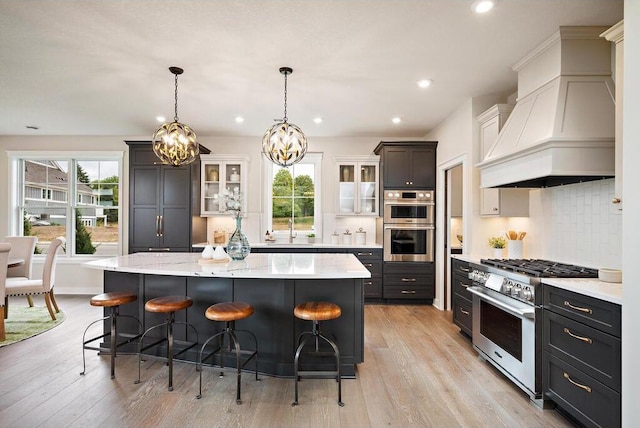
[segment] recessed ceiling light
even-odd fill
[[[471,7],[474,12],[481,14],[486,13],[493,9],[496,3],[496,0],[478,0],[473,3]]]
[[[427,88],[432,85],[432,80],[428,79],[424,79],[417,82],[417,83],[420,88]]]
[[[402,120],[401,118],[396,116],[392,118],[392,122],[395,124],[400,124]]]
[[[156,118],[155,118],[157,122],[162,123],[166,122],[166,118],[163,116],[156,116]]]
[[[320,117],[316,117],[313,119],[314,123],[319,124],[323,122],[323,119]]]
[[[245,119],[244,118],[240,116],[237,116],[235,117],[235,121],[236,123],[240,123],[244,122]]]

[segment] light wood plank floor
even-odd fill
[[[81,336],[87,324],[102,315],[100,309],[91,307],[86,296],[58,296],[58,303],[68,316],[62,325],[33,338],[0,349],[0,427],[11,427],[271,427],[566,427],[572,425],[553,410],[541,410],[497,371],[477,357],[469,343],[452,323],[450,312],[442,312],[428,306],[397,306],[367,305],[365,312],[365,362],[359,366],[357,379],[343,380],[343,408],[336,404],[336,382],[321,379],[303,380],[300,385],[300,406],[292,407],[294,381],[263,376],[258,383],[249,375],[243,376],[243,405],[235,404],[235,377],[229,374],[220,379],[214,371],[204,371],[203,398],[197,401],[198,377],[192,364],[176,363],[174,371],[174,392],[167,392],[167,368],[159,361],[150,360],[143,363],[142,383],[136,386],[133,382],[137,375],[137,357],[129,355],[118,356],[115,381],[109,378],[109,356],[97,356],[95,351],[87,351],[87,374],[82,377]],[[20,299],[12,299],[13,306],[21,304]]]

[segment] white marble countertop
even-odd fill
[[[184,276],[200,276],[234,278],[248,278],[313,279],[371,278],[371,274],[353,254],[291,253],[282,253],[270,254],[266,253],[252,254],[242,261],[231,260],[225,263],[215,263],[201,264],[197,262],[201,259],[201,253],[137,253],[129,255],[86,262],[82,265],[89,268],[121,272],[163,275]]]
[[[251,243],[250,247],[261,248],[316,248],[320,249],[325,248],[350,248],[355,249],[360,248],[383,249],[382,245],[373,243],[358,245],[353,244],[347,245],[343,244],[317,243],[305,243],[303,242],[290,244],[285,242],[275,242],[273,243],[262,242],[258,243]],[[204,248],[208,243],[196,243],[191,246],[194,248]],[[219,245],[226,246],[226,243],[222,244],[211,244],[215,247]]]
[[[542,281],[543,283],[567,290],[613,303],[622,305],[622,283],[614,283],[604,282],[597,279],[577,279],[555,278],[544,278]]]

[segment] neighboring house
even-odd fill
[[[24,198],[25,214],[33,224],[47,225],[52,222],[63,223],[67,220],[64,209],[68,206],[69,190],[68,176],[56,161],[49,160],[43,161],[25,160],[24,189]],[[82,208],[82,223],[86,226],[96,226],[96,218],[102,218],[106,224],[106,217],[102,206],[112,205],[111,201],[104,201],[103,197],[113,195],[112,189],[95,190],[85,183],[77,183],[77,206]],[[60,208],[61,210],[53,210],[56,214],[49,213],[43,208]]]

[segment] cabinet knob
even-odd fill
[[[612,203],[614,204],[618,204],[621,203],[621,198],[615,197],[612,199]]]
[[[498,210],[497,206],[496,208],[495,206],[492,210],[495,212],[499,211]]]
[[[404,183],[407,185],[410,183],[407,181]]]

